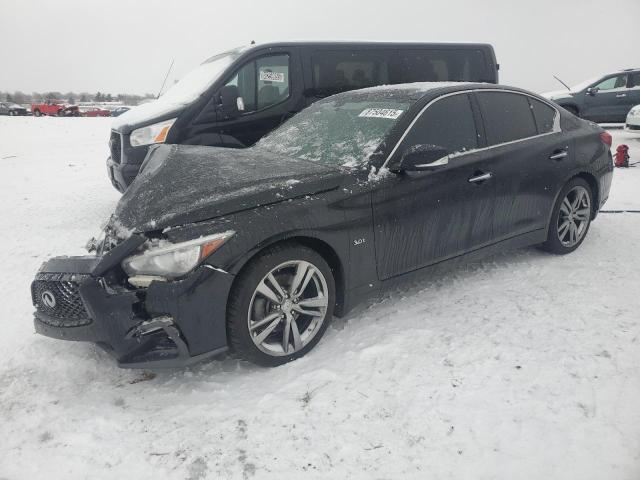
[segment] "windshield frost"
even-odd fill
[[[276,153],[318,162],[350,167],[362,164],[371,156],[382,142],[387,134],[409,106],[409,101],[355,99],[351,97],[347,99],[338,98],[318,102],[298,114],[281,127],[260,141],[257,146]]]
[[[166,91],[160,98],[161,101],[174,104],[186,104],[193,101],[204,92],[217,80],[220,75],[234,60],[238,56],[231,53],[227,53],[211,58],[186,75]]]

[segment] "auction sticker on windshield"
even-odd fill
[[[285,83],[285,77],[284,73],[267,71],[259,71],[259,81],[268,81],[272,82]]]
[[[403,110],[392,109],[378,108],[369,108],[362,111],[359,115],[359,117],[376,118],[397,119],[403,112]]]

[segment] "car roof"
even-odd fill
[[[279,42],[253,43],[247,46],[248,48],[267,47],[273,48],[287,46],[307,46],[330,47],[347,47],[351,46],[360,47],[372,46],[379,47],[395,47],[434,46],[448,48],[463,47],[467,46],[472,47],[492,47],[490,43],[461,42],[457,43],[445,42],[391,42],[369,41],[284,41]]]
[[[416,82],[410,83],[375,86],[346,92],[338,94],[337,96],[346,96],[351,95],[358,96],[371,94],[389,99],[405,100],[407,99],[415,101],[419,100],[425,97],[435,97],[458,91],[474,90],[485,89],[511,91],[537,96],[528,91],[514,87],[489,83],[467,82]]]

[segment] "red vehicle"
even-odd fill
[[[95,107],[91,107],[82,113],[82,116],[89,117],[109,117],[112,113],[108,110]]]
[[[35,103],[31,105],[31,110],[34,116],[50,115],[51,116],[79,116],[79,110],[77,106],[67,105],[60,101],[52,100],[48,100],[43,103]]]

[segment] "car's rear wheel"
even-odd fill
[[[250,262],[237,278],[231,293],[227,309],[227,323],[229,343],[232,349],[245,359],[262,366],[277,366],[303,356],[317,344],[331,321],[335,302],[335,282],[329,265],[317,252],[301,245],[292,243],[277,245],[266,250]]]
[[[57,116],[61,117],[65,115],[64,112],[64,110],[60,109],[59,111],[58,109]]]
[[[542,245],[544,249],[555,254],[564,254],[571,253],[579,247],[586,237],[591,221],[593,210],[593,193],[588,183],[583,178],[573,178],[562,190],[554,207],[549,228],[546,242]]]

